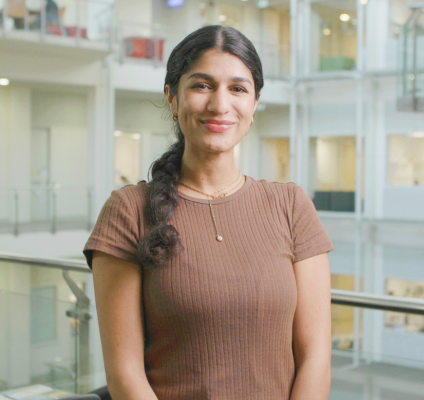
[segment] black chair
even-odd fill
[[[90,392],[90,394],[92,394],[97,395],[100,399],[101,400],[112,400],[112,399],[108,390],[108,385],[101,387]]]

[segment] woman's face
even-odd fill
[[[218,153],[232,150],[248,131],[258,102],[255,97],[254,81],[251,72],[239,58],[231,54],[213,50],[204,53],[190,70],[180,78],[178,90],[178,94],[174,97],[169,94],[169,84],[166,88],[166,94],[173,113],[177,113],[181,129],[185,137],[185,141],[196,148],[209,152]]]

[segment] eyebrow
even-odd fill
[[[188,79],[195,78],[200,78],[213,81],[214,79],[211,75],[203,73],[192,73],[188,78]],[[235,77],[237,76],[230,78],[235,82],[245,82],[249,83],[253,86],[252,82],[247,78],[243,77]]]

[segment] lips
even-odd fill
[[[226,120],[203,120],[205,121],[201,121],[209,131],[216,132],[224,132],[229,129],[234,125],[234,122]]]

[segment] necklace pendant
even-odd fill
[[[219,242],[223,241],[223,237],[219,235],[218,234],[216,238]]]

